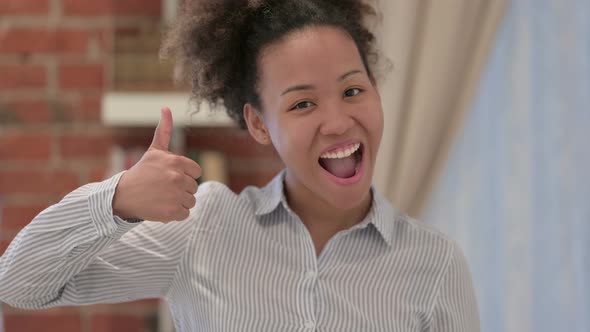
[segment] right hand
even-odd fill
[[[169,146],[173,124],[171,110],[165,107],[161,112],[161,118],[157,127],[150,147],[138,162],[121,176],[113,200],[113,214],[125,219],[136,218],[147,220],[166,222],[186,219],[189,215],[189,210],[195,206],[195,194],[197,190],[197,184],[196,180],[201,174],[201,168],[196,162],[183,156],[175,155],[169,151]]]

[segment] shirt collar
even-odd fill
[[[256,205],[255,214],[258,216],[270,213],[276,209],[279,203],[283,202],[284,205],[287,206],[283,188],[284,179],[286,172],[284,168],[264,187],[260,189],[259,193],[256,197]]]
[[[394,238],[394,222],[397,218],[399,214],[391,205],[388,200],[381,195],[372,184],[370,190],[371,190],[373,199],[371,208],[365,219],[358,225],[367,224],[372,224],[380,234],[383,239],[391,246]],[[286,210],[290,210],[284,192],[284,181],[287,169],[283,169],[264,187],[259,190],[259,195],[256,195],[256,203],[255,214],[258,216],[267,214],[273,212],[281,202]]]

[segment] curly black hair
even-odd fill
[[[372,17],[376,17],[376,11],[367,1],[357,0],[184,0],[179,10],[179,16],[170,29],[162,45],[161,57],[175,59],[177,66],[176,79],[190,84],[192,91],[192,100],[198,105],[206,101],[214,108],[220,104],[224,106],[229,116],[235,120],[243,128],[247,128],[243,115],[243,105],[249,103],[258,109],[262,109],[257,88],[258,73],[257,58],[263,48],[279,41],[290,33],[311,26],[333,26],[344,30],[350,35],[356,44],[367,72],[374,79],[372,69],[378,60],[374,35],[365,24]]]

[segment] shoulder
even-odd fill
[[[420,255],[433,251],[432,255],[438,256],[447,254],[447,256],[456,244],[451,238],[431,225],[416,219],[406,214],[401,210],[393,206],[389,200],[376,190],[373,190],[373,207],[371,211],[371,215],[375,224],[385,238],[395,251],[402,251],[409,254],[414,253]]]
[[[200,205],[202,207],[207,207],[207,204],[218,204],[231,203],[237,199],[237,195],[225,184],[217,181],[207,181],[199,184],[196,195],[195,196],[197,200],[197,205]]]
[[[200,219],[215,219],[217,223],[222,219],[228,219],[226,218],[236,219],[236,216],[243,218],[254,214],[256,203],[256,199],[259,194],[260,188],[252,186],[248,187],[238,194],[231,190],[226,184],[215,181],[208,181],[200,184],[195,195],[196,200],[196,204],[191,213],[200,223],[205,222]]]
[[[204,213],[209,214],[214,214],[218,215],[222,212],[230,210],[240,202],[239,196],[234,193],[226,184],[216,181],[208,181],[203,183],[199,184],[195,197],[196,199],[195,212],[202,214]]]
[[[428,265],[435,274],[443,274],[454,259],[463,258],[463,254],[457,242],[444,233],[434,227],[414,218],[404,214],[398,214],[395,218],[395,232],[394,245],[399,249],[403,249],[415,256],[415,259],[423,265]]]
[[[457,242],[444,233],[430,225],[406,215],[398,215],[396,219],[396,238],[394,244],[397,252],[403,252],[404,259],[411,262],[407,265],[414,276],[424,281],[423,288],[429,287],[433,294],[438,293],[440,288],[445,286],[458,280],[465,283],[465,287],[469,286],[470,276],[468,264],[462,249]]]
[[[441,248],[451,249],[456,245],[455,241],[446,234],[436,228],[435,227],[424,222],[404,214],[398,214],[394,221],[398,230],[398,236],[411,238],[418,243],[429,245]]]

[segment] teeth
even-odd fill
[[[338,153],[325,153],[320,156],[320,158],[334,159],[335,158],[344,158],[349,156],[356,152],[360,147],[360,143],[357,143],[350,148],[349,148],[343,151],[339,151]]]

